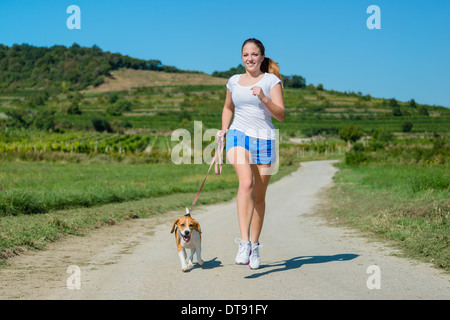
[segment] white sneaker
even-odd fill
[[[241,265],[242,264],[246,265],[249,263],[249,259],[251,247],[251,242],[249,241],[242,241],[239,239],[235,239],[236,244],[238,240],[239,242],[239,249],[237,255],[235,259],[235,264]]]
[[[258,269],[260,266],[260,261],[259,248],[263,246],[258,243],[254,244],[255,243],[251,243],[251,253],[249,259],[249,265],[250,269]]]

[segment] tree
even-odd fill
[[[372,137],[374,140],[383,143],[387,143],[394,140],[394,136],[392,132],[382,128],[378,128],[380,129],[377,129],[373,132]]]
[[[79,107],[79,102],[76,100],[75,100],[71,102],[71,104],[67,110],[67,114],[77,115],[81,115],[82,113]]]
[[[402,114],[402,113],[399,106],[397,106],[393,108],[392,112],[393,116],[400,116],[401,118]]]
[[[405,132],[410,132],[412,129],[413,125],[411,121],[407,120],[408,121],[403,122],[402,127],[402,131]]]
[[[105,131],[110,133],[112,130],[111,126],[107,120],[102,118],[94,118],[92,119],[92,123],[93,125],[95,130],[99,132],[103,132]]]
[[[55,130],[55,110],[45,109],[44,110],[40,110],[37,115],[34,119],[33,124],[37,129],[48,131],[52,131]]]
[[[420,115],[429,116],[429,114],[428,109],[424,106],[420,106],[418,110],[418,112]]]
[[[212,74],[212,76],[216,77],[229,78],[234,75],[237,74],[242,74],[246,72],[246,71],[245,67],[241,64],[234,68],[231,68],[227,71],[214,71]]]
[[[282,76],[282,79],[284,87],[297,88],[303,88],[307,85],[306,84],[305,78],[299,75],[293,75],[289,76]]]
[[[397,100],[395,98],[391,98],[390,100],[389,98],[389,105],[393,108],[397,107],[399,106]]]
[[[347,142],[352,141],[350,142],[355,142],[360,139],[363,135],[364,134],[360,127],[355,125],[352,125],[345,127],[339,131],[339,138]]]

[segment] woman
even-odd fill
[[[239,185],[237,196],[237,203],[238,219],[241,237],[238,253],[235,260],[235,264],[248,264],[251,269],[256,269],[260,267],[259,241],[265,213],[265,196],[270,177],[269,168],[276,162],[275,145],[275,131],[271,120],[271,116],[280,121],[285,121],[285,111],[279,70],[279,66],[269,58],[265,57],[265,49],[261,41],[252,38],[245,41],[242,47],[242,61],[246,70],[245,74],[232,76],[227,83],[227,92],[222,117],[222,128],[217,137],[222,138],[227,135],[226,149],[228,160],[232,165],[238,177]],[[234,113],[234,122],[230,125]]]

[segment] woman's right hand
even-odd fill
[[[224,142],[225,137],[227,132],[227,130],[219,130],[216,135],[217,142],[218,141]]]

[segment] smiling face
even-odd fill
[[[196,222],[191,218],[187,217],[183,217],[181,218],[180,218],[176,224],[177,224],[178,230],[182,238],[185,242],[189,242],[192,234],[196,227]]]
[[[261,65],[261,64],[264,60],[265,56],[261,54],[261,52],[258,46],[251,42],[250,42],[246,44],[245,44],[242,50],[242,59],[244,66],[249,73],[254,73],[258,71],[260,71]]]

